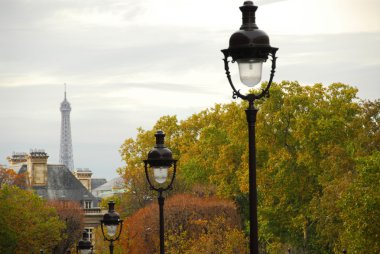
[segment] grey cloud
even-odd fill
[[[59,107],[63,94],[63,83],[67,81],[69,99],[72,104],[72,129],[76,165],[91,168],[98,172],[113,172],[120,162],[117,151],[124,138],[135,136],[137,127],[150,128],[160,116],[177,114],[180,120],[215,103],[230,101],[231,91],[225,77],[220,49],[227,47],[229,37],[233,31],[220,29],[211,31],[206,29],[171,27],[141,27],[127,25],[123,27],[86,26],[55,26],[63,20],[54,20],[55,13],[64,10],[107,12],[123,8],[123,18],[132,19],[144,11],[138,1],[112,1],[110,6],[108,1],[94,0],[81,1],[73,0],[67,1],[35,0],[31,1],[10,0],[2,2],[0,10],[0,83],[0,119],[2,123],[0,135],[0,164],[14,150],[28,151],[32,147],[45,148],[51,156],[51,161],[56,163],[59,146],[60,113]],[[296,36],[292,35],[271,36],[271,43],[280,49],[275,81],[294,80],[309,84],[320,82],[327,84],[338,81],[357,85],[363,98],[375,99],[380,97],[379,82],[380,53],[377,49],[380,38],[378,34],[351,34]],[[162,100],[170,100],[173,91],[180,102],[147,107],[145,94],[133,93],[140,89],[154,94],[160,91],[168,95]],[[165,82],[164,78],[151,83],[144,79],[144,75],[151,77],[152,73],[159,73],[163,76],[177,75],[178,81]],[[42,76],[52,77],[59,82],[29,80],[25,77],[36,73]],[[141,81],[123,81],[124,77],[140,73]],[[185,81],[186,74],[200,75]],[[117,98],[108,95],[123,91]],[[190,101],[189,105],[178,104],[186,99]],[[104,158],[93,162],[94,156]]]
[[[152,82],[148,83],[144,82],[139,83],[130,82],[126,83],[108,84],[102,86],[100,89],[114,90],[123,89],[137,88],[139,89],[143,88],[145,89],[165,91],[172,92],[181,92],[189,94],[189,93],[198,94],[211,93],[211,92],[215,93],[215,91],[212,91],[212,87],[209,87],[204,84],[203,85],[195,84],[197,85],[192,84],[178,83],[166,83]]]
[[[3,29],[17,28],[15,29],[39,29],[55,25],[59,28],[58,20],[52,20],[52,18],[58,18],[57,14],[63,14],[59,17],[65,21],[65,12],[88,13],[119,13],[120,15],[125,17],[125,20],[130,21],[143,12],[143,3],[139,1],[125,0],[113,0],[109,1],[97,0],[86,0],[82,1],[72,0],[35,0],[31,1],[25,0],[2,0],[0,11],[0,27]]]
[[[380,40],[380,34],[374,33],[364,33],[360,34],[319,35],[311,36],[281,36],[275,37],[271,40],[277,42],[276,46],[280,47],[278,54],[278,69],[276,73],[276,79],[281,80],[297,80],[305,82],[309,84],[321,82],[327,85],[333,82],[342,82],[359,87],[361,96],[370,99],[375,99],[380,97],[380,91],[374,88],[379,84],[378,71],[380,64],[380,53],[375,50]]]
[[[19,62],[29,68],[40,68],[44,65],[48,68],[72,69],[78,71],[86,71],[86,68],[94,69],[95,68],[110,68],[114,69],[123,64],[130,65],[130,67],[137,66],[141,64],[148,66],[154,63],[159,63],[163,68],[168,61],[180,61],[179,67],[187,67],[186,64],[196,57],[201,57],[204,55],[206,43],[202,43],[197,39],[186,38],[189,41],[182,41],[177,38],[181,33],[180,29],[164,29],[152,32],[152,31],[139,32],[138,28],[116,29],[99,29],[68,31],[40,31],[12,32],[7,36],[0,39],[2,61]],[[165,39],[160,39],[161,34],[166,34]]]
[[[252,2],[256,3],[255,4],[260,6],[261,5],[271,4],[273,3],[287,1],[289,0],[257,0]]]

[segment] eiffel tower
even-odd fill
[[[61,104],[60,108],[61,114],[61,128],[60,145],[60,149],[59,162],[64,165],[70,170],[73,171],[74,169],[73,154],[72,143],[71,132],[70,117],[71,107],[69,102],[67,101],[66,96],[66,85],[65,83],[64,100]]]

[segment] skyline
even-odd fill
[[[221,49],[228,47],[229,36],[241,26],[241,15],[239,9],[243,1],[202,1],[167,0],[158,2],[151,0],[140,2],[115,0],[105,1],[95,0],[89,1],[5,0],[0,2],[0,29],[3,35],[0,39],[0,116],[2,124],[0,135],[0,164],[7,164],[6,157],[15,152],[27,152],[32,148],[44,149],[50,156],[49,163],[59,163],[60,104],[63,99],[64,83],[67,83],[67,97],[72,106],[71,121],[74,163],[79,168],[90,168],[96,177],[105,177],[109,180],[117,176],[115,169],[123,164],[117,150],[126,138],[135,137],[138,126],[149,130],[161,115],[177,115],[180,120],[215,104],[232,102],[231,91],[224,74]],[[272,46],[279,47],[277,69],[274,81],[296,80],[305,85],[321,82],[325,85],[340,82],[358,87],[360,98],[373,100],[380,98],[379,79],[380,54],[377,48],[380,41],[380,19],[376,12],[380,5],[379,1],[371,0],[356,1],[350,0],[264,0],[253,2],[258,6],[257,25],[270,36]],[[264,67],[263,80],[267,80],[268,72]],[[234,81],[239,81],[235,70]]]

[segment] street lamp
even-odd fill
[[[87,231],[84,231],[82,237],[82,239],[78,242],[77,249],[77,254],[92,254],[93,252],[93,246],[90,240],[89,241],[89,236]]]
[[[123,224],[123,220],[120,219],[120,215],[116,212],[114,208],[115,204],[114,201],[109,201],[108,204],[109,208],[107,213],[103,215],[103,220],[101,220],[101,228],[104,239],[110,242],[109,248],[110,250],[110,254],[113,254],[113,251],[114,247],[113,242],[119,239],[121,232]],[[106,228],[106,233],[105,231]]]
[[[258,109],[254,105],[255,100],[269,96],[269,90],[274,76],[276,65],[276,58],[275,54],[278,49],[270,46],[268,35],[263,31],[259,29],[255,22],[255,13],[258,7],[254,5],[252,1],[245,1],[243,5],[240,9],[242,13],[243,23],[239,31],[235,32],[230,38],[228,48],[223,50],[224,58],[224,65],[227,78],[233,91],[233,98],[236,99],[238,97],[250,103],[246,111],[248,125],[249,141],[249,194],[250,216],[250,254],[259,254],[258,239],[257,201],[256,174],[256,158],[255,135],[255,127],[256,117]],[[267,61],[270,55],[271,61],[271,70],[269,80],[266,86],[258,93],[241,94],[234,86],[230,75],[228,58],[231,57],[232,63],[237,62],[239,69],[240,79],[242,83],[249,87],[255,87],[261,80],[262,67],[263,63]]]
[[[157,131],[155,135],[156,139],[156,144],[154,148],[148,152],[148,160],[144,160],[146,178],[150,186],[151,190],[154,190],[158,192],[159,215],[160,231],[160,254],[165,254],[164,245],[164,216],[163,211],[164,201],[163,192],[172,189],[172,185],[175,178],[176,172],[176,160],[173,159],[171,150],[167,148],[164,144],[164,140],[165,134],[161,131]],[[150,178],[149,171],[153,171],[153,175],[155,180],[158,185],[153,184]],[[171,176],[170,180],[168,180],[168,171],[171,166],[173,166],[173,172]]]

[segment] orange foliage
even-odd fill
[[[1,189],[4,184],[11,185],[16,185],[20,187],[25,187],[26,183],[25,182],[25,178],[24,174],[20,174],[16,173],[13,169],[7,169],[0,166],[0,187]]]
[[[165,226],[165,232],[171,235],[180,235],[185,231],[188,238],[196,239],[201,235],[207,233],[208,229],[209,221],[214,221],[220,217],[224,218],[222,227],[235,228],[240,228],[240,219],[235,206],[233,202],[216,198],[202,198],[186,194],[179,194],[167,199],[164,206]],[[146,207],[141,209],[130,217],[126,219],[122,237],[120,243],[123,247],[126,253],[135,254],[150,254],[158,252],[159,240],[159,212],[157,204],[151,204]],[[168,236],[166,233],[166,240]]]

